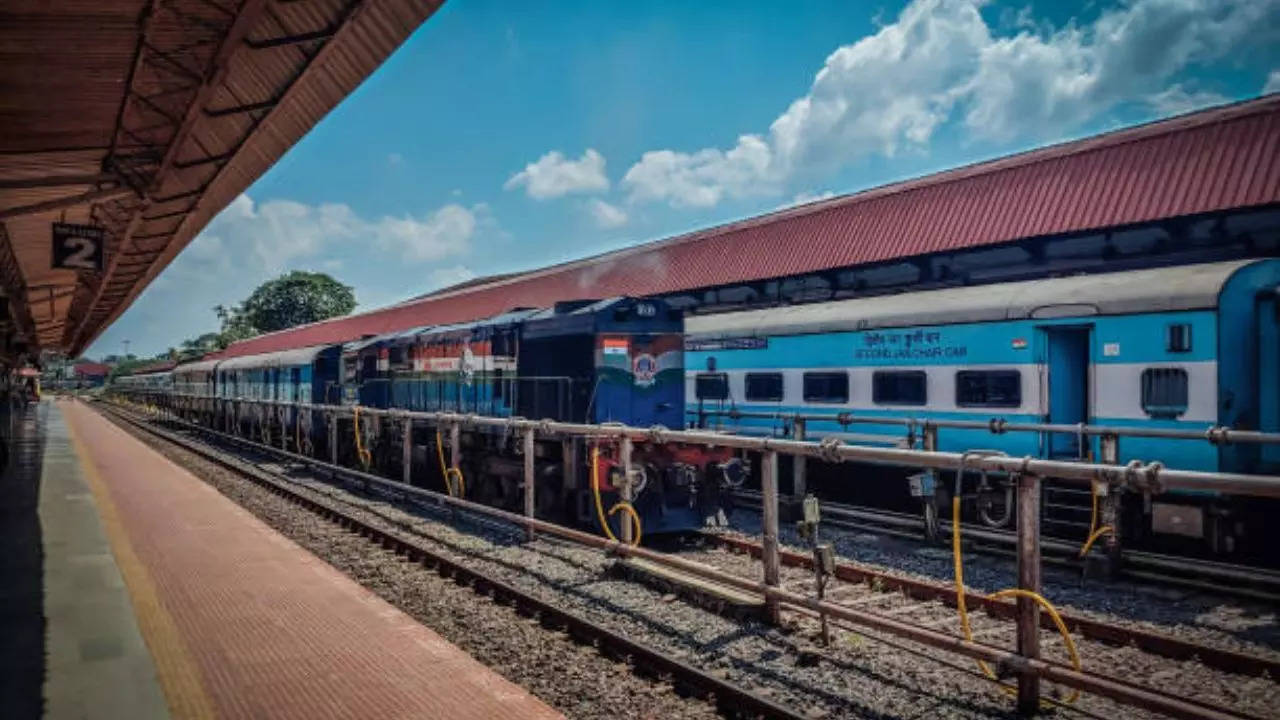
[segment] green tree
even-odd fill
[[[209,332],[194,338],[184,340],[179,349],[179,353],[184,360],[198,359],[206,354],[224,348],[225,344],[221,342],[221,334],[216,332]]]
[[[350,313],[356,305],[353,289],[339,282],[327,274],[301,271],[293,271],[262,284],[243,302],[235,306],[216,306],[215,311],[222,323],[221,338],[225,344],[266,332],[273,332]]]

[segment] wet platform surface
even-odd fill
[[[15,418],[14,455],[4,475],[1,581],[5,582],[1,631],[18,640],[1,652],[0,703],[6,717],[326,717],[517,718],[558,717],[550,708],[269,527],[195,477],[117,428],[83,403],[50,401]]]

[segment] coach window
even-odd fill
[[[808,372],[803,374],[803,398],[805,402],[838,404],[849,402],[849,380],[847,372]]]
[[[1175,353],[1190,352],[1192,348],[1192,340],[1191,325],[1187,323],[1172,323],[1167,326],[1166,337],[1166,348],[1168,352]]]
[[[695,389],[696,397],[700,400],[715,400],[720,401],[728,399],[729,395],[728,380],[726,373],[699,373],[695,379]]]
[[[956,373],[956,405],[964,407],[995,407],[1012,408],[1021,406],[1021,380],[1020,372],[1016,370],[996,370],[994,371],[960,371]]]
[[[745,378],[745,396],[747,401],[759,401],[775,402],[783,400],[783,377],[781,373],[746,373]]]
[[[1188,404],[1188,376],[1185,370],[1178,368],[1149,368],[1143,371],[1141,378],[1141,399],[1143,411],[1153,418],[1174,419],[1186,412]]]
[[[906,405],[921,406],[927,402],[926,375],[925,371],[878,371],[873,374],[873,402],[877,404],[892,405]]]

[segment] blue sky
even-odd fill
[[[850,192],[974,161],[1280,89],[1280,0],[1132,0],[1128,2],[971,2],[967,0],[761,2],[500,2],[496,0],[449,0],[384,65],[206,229],[87,352],[91,357],[120,352],[126,339],[133,353],[153,354],[216,327],[212,306],[242,300],[258,283],[292,269],[322,270],[355,287],[361,310],[381,306],[471,277],[532,268],[764,212],[824,195]]]

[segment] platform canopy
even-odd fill
[[[442,0],[6,0],[0,7],[0,291],[6,302],[0,317],[0,358],[8,361],[46,349],[79,354],[111,323],[219,211],[243,191],[362,81],[440,5]]]

